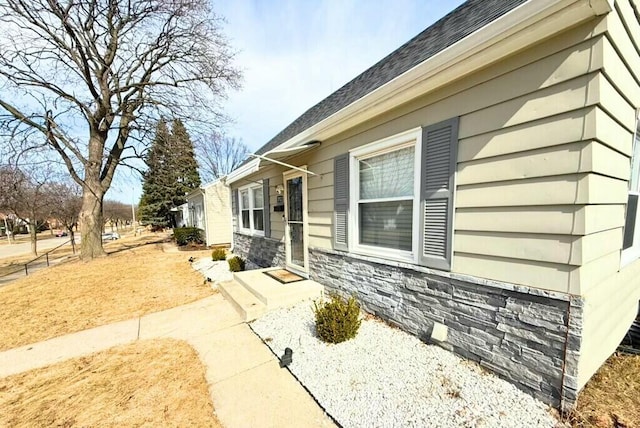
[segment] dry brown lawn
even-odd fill
[[[222,427],[214,414],[204,375],[204,369],[195,351],[184,341],[163,339],[150,341],[140,341],[133,344],[114,348],[90,356],[70,360],[47,367],[0,379],[0,426],[53,427],[97,426],[171,426]]]
[[[182,305],[202,298],[214,293],[209,285],[205,284],[201,275],[193,270],[188,261],[189,256],[200,257],[211,252],[164,252],[161,244],[144,244],[151,240],[159,240],[157,236],[115,241],[104,246],[111,255],[90,262],[72,261],[38,271],[31,275],[0,288],[0,326],[0,351],[97,326],[128,319]]]
[[[588,428],[640,428],[640,355],[633,356],[617,354],[610,357],[607,361],[587,384],[579,396],[576,409],[570,416],[570,420],[573,427]]]

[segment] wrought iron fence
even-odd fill
[[[6,277],[17,273],[23,271],[26,277],[29,273],[30,265],[32,272],[37,266],[37,268],[46,267],[50,266],[51,262],[63,257],[65,256],[53,257],[52,253],[61,248],[71,243],[72,254],[76,254],[75,242],[73,242],[69,239],[63,243],[51,249],[31,260],[25,263],[17,264],[16,269],[11,271],[0,274],[0,278]]]

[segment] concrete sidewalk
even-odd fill
[[[193,303],[138,318],[111,324],[25,346],[0,353],[0,377],[50,365],[67,359],[91,354],[118,345],[130,343],[137,340],[168,337],[185,340],[196,349],[206,369],[206,377],[216,413],[222,424],[227,428],[264,427],[332,427],[333,423],[303,388],[286,369],[280,369],[277,360],[263,343],[240,318],[233,308],[219,293]]]

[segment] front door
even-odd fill
[[[294,171],[284,174],[285,190],[285,243],[287,268],[300,273],[308,273],[307,206],[307,178],[305,173]]]

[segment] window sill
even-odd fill
[[[355,248],[351,248],[349,252],[353,254],[376,258],[403,263],[413,264],[417,264],[417,261],[412,252],[407,252],[390,248],[386,249],[362,246],[356,246]]]
[[[249,229],[240,229],[235,232],[245,235],[250,236],[264,237],[265,236],[264,231],[252,231]]]

